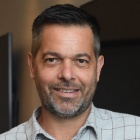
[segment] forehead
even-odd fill
[[[82,35],[85,39],[88,38],[92,40],[94,36],[92,31],[90,27],[87,25],[80,25],[82,26],[78,25],[57,25],[53,24],[55,25],[46,25],[42,30],[41,36],[42,38],[45,37],[50,37],[52,36],[47,36],[48,34],[50,35],[52,34],[57,36],[54,36],[58,38],[60,37],[61,39],[63,34],[67,35],[64,37],[70,38],[68,39],[72,38],[76,37],[75,36],[80,38],[81,36]],[[72,33],[72,37],[71,35]],[[53,39],[55,39],[54,37]]]
[[[79,52],[77,51],[84,53],[82,52],[86,51],[90,52],[93,51],[94,39],[92,31],[90,27],[88,26],[68,26],[56,25],[52,25],[48,26],[48,25],[44,27],[41,34],[41,41],[40,48],[39,50],[43,51],[47,50],[52,51],[59,51],[67,53],[65,52],[68,51],[72,51]]]

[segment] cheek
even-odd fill
[[[41,71],[42,70],[38,71],[39,72],[35,75],[37,75],[38,79],[41,83],[42,84],[46,84],[44,85],[48,84],[47,85],[53,82],[54,80],[55,82],[56,77],[55,72],[54,72],[51,70],[43,70]]]
[[[77,76],[79,80],[85,87],[90,87],[88,86],[92,84],[91,83],[95,82],[97,78],[97,72],[94,70],[87,70],[89,71],[84,72],[86,71],[82,72],[79,72],[77,75]]]

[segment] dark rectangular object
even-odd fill
[[[2,133],[12,128],[12,95],[12,35],[13,34],[9,33],[5,35],[0,37],[0,133]]]

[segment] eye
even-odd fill
[[[79,63],[83,63],[87,62],[83,59],[79,59],[79,61],[78,59]]]
[[[87,66],[89,63],[87,60],[83,59],[77,59],[77,64],[80,66]]]
[[[47,58],[46,61],[49,62],[54,62],[55,60],[55,58]]]
[[[45,60],[44,58],[44,62],[45,64],[54,65],[58,63],[59,63],[59,59],[57,58],[46,58]]]

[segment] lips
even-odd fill
[[[70,93],[77,92],[79,90],[77,89],[64,89],[56,88],[55,90],[66,93]]]

